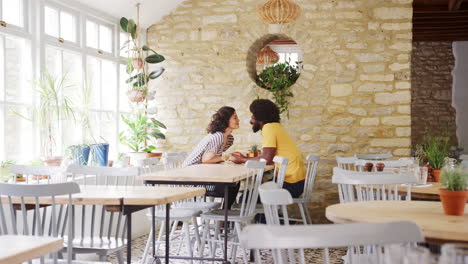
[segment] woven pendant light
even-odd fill
[[[289,0],[269,0],[257,9],[257,12],[259,16],[265,23],[270,24],[285,24],[290,23],[296,20],[301,14],[301,10],[300,6],[293,2]]]
[[[279,55],[268,46],[266,46],[260,51],[257,57],[257,65],[261,64],[262,65],[271,65],[279,61]]]

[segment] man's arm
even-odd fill
[[[270,147],[266,147],[262,149],[262,154],[256,157],[254,157],[250,158],[246,157],[239,152],[235,152],[231,154],[233,158],[231,160],[235,163],[244,163],[248,160],[259,160],[263,158],[267,161],[267,165],[269,165],[273,164],[273,159],[276,153],[276,148]]]

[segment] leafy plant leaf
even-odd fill
[[[156,70],[151,72],[149,75],[149,79],[155,79],[162,75],[164,73],[165,69],[164,68],[160,68]]]
[[[127,18],[123,17],[120,20],[120,24],[121,28],[124,32],[128,32],[128,24],[129,22]]]
[[[128,20],[127,28],[127,32],[131,34],[132,39],[135,39],[136,37],[136,25],[133,19],[129,19],[131,20]]]
[[[156,53],[151,55],[147,57],[146,57],[145,61],[148,63],[153,64],[159,63],[165,60],[164,56],[163,56],[159,54]]]

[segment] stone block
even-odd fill
[[[410,89],[411,87],[411,82],[396,82],[395,84],[395,88],[398,89]]]
[[[410,114],[411,112],[411,107],[408,105],[404,105],[402,106],[398,106],[397,108],[397,112],[403,114]]]
[[[342,152],[343,153],[350,152],[352,149],[351,145],[347,144],[330,144],[327,148],[327,153],[329,154],[333,154]]]
[[[379,72],[383,72],[385,69],[385,65],[383,64],[367,64],[369,65],[364,65],[363,68],[364,72],[369,73]]]
[[[393,112],[393,107],[378,107],[376,108],[375,108],[370,111],[370,115],[373,116],[380,116],[391,115]]]
[[[389,65],[390,70],[395,71],[400,71],[405,69],[409,69],[410,67],[409,63],[392,63],[394,64]]]
[[[339,118],[334,121],[334,125],[343,126],[347,126],[352,125],[355,121],[356,119],[353,117],[347,117],[343,118]]]
[[[410,126],[411,124],[411,117],[409,116],[393,116],[391,117],[382,117],[382,124],[386,125],[401,126]]]
[[[337,97],[341,97],[348,96],[352,94],[352,85],[350,84],[332,84],[331,87],[331,96]]]
[[[359,62],[379,62],[384,61],[384,57],[380,54],[366,53],[358,53],[353,55],[358,59]]]
[[[381,139],[371,139],[370,141],[370,145],[374,147],[409,147],[411,146],[411,142],[410,138],[383,138]]]
[[[394,75],[392,74],[371,74],[373,75],[365,74],[361,74],[360,76],[360,80],[363,81],[368,81],[385,82],[389,82],[394,81]]]
[[[377,93],[375,96],[375,101],[377,104],[388,105],[406,104],[410,104],[411,100],[411,95],[409,91],[398,91],[400,92],[388,93]]]
[[[348,108],[347,111],[352,114],[360,116],[364,116],[367,115],[367,111],[363,108]]]
[[[411,135],[411,127],[397,127],[396,130],[396,136],[401,137],[410,137]]]
[[[399,157],[397,156],[404,157],[409,157],[411,154],[411,149],[409,148],[398,148],[393,151],[393,155]]]
[[[367,83],[367,82],[362,85],[358,87],[358,91],[361,92],[376,92],[389,91],[393,90],[393,88],[391,84],[381,83]]]
[[[378,7],[380,8],[375,8],[373,11],[374,17],[378,19],[386,19],[384,20],[393,19],[411,19],[413,14],[413,9],[410,7],[404,8],[406,7]]]
[[[303,135],[299,138],[303,141],[309,141],[313,139],[313,137],[309,135],[305,134],[306,135]]]
[[[205,16],[202,18],[202,22],[204,25],[217,24],[232,23],[236,23],[238,20],[237,15],[233,14],[229,14],[225,15],[219,15]]]
[[[379,125],[380,121],[379,118],[363,118],[362,120],[361,118],[360,125],[363,126],[375,126]]]
[[[332,142],[330,143],[336,142],[337,137],[333,135],[321,134],[323,135],[320,135],[317,139],[318,142]]]
[[[392,31],[400,31],[411,30],[412,28],[412,23],[408,22],[403,22],[405,23],[383,23],[381,26],[382,29]]]

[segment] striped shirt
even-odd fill
[[[183,164],[183,167],[189,166],[202,163],[202,157],[205,152],[213,152],[217,156],[221,156],[223,152],[233,145],[234,137],[231,135],[228,136],[228,141],[223,150],[224,140],[224,133],[220,132],[215,133],[206,135],[195,148],[186,159]]]

